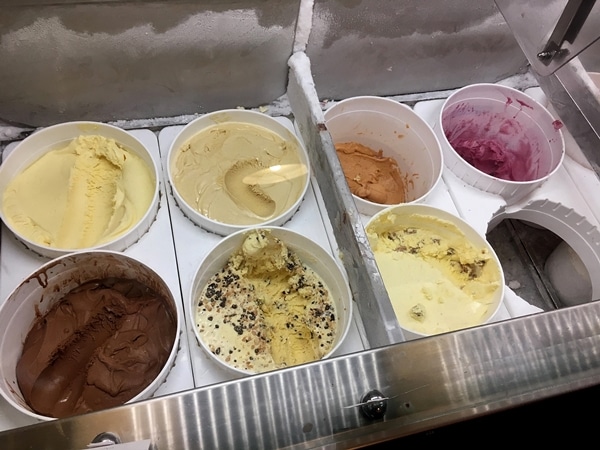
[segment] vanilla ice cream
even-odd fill
[[[203,341],[213,354],[229,365],[239,370],[257,373],[314,361],[323,358],[332,348],[338,334],[335,305],[328,288],[318,274],[301,261],[282,241],[265,229],[249,231],[240,249],[232,254],[223,268],[209,279],[196,302],[195,316],[197,329]]]
[[[293,140],[287,140],[265,127],[251,123],[237,122],[223,122],[205,128],[190,138],[178,149],[171,163],[172,181],[181,197],[189,207],[208,218],[218,222],[235,225],[251,225],[264,223],[279,216],[294,206],[303,194],[308,182],[308,169],[301,159],[301,150]]]
[[[501,269],[486,246],[475,244],[451,221],[425,214],[410,214],[400,217],[393,212],[386,210],[369,222],[366,229],[370,244],[399,323],[403,328],[425,335],[431,335],[479,325],[485,322],[498,306],[498,294],[501,290],[502,280]]]
[[[152,202],[157,182],[147,163],[114,140],[97,135],[81,135],[66,145],[46,153],[10,181],[3,194],[3,213],[8,224],[25,238],[40,245],[63,249],[78,249],[96,246],[110,241],[122,235],[138,223],[148,210]]]

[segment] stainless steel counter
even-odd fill
[[[350,448],[392,439],[512,408],[537,400],[595,385],[600,379],[600,303],[592,303],[578,307],[516,319],[479,328],[394,345],[317,363],[181,393],[132,405],[1,433],[0,444],[1,448],[39,448],[52,449],[83,448],[101,432],[113,432],[125,442],[150,439],[156,449],[227,448],[310,448],[321,447]],[[376,388],[388,398],[386,415],[380,420],[370,420],[363,415],[359,404],[365,394]]]

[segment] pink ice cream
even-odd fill
[[[543,156],[549,146],[549,142],[540,129],[527,114],[527,110],[532,108],[524,102],[515,103],[509,98],[505,103],[474,99],[452,105],[443,113],[442,122],[445,135],[449,143],[462,158],[479,170],[491,176],[510,181],[532,181],[547,175],[549,168],[549,161]]]

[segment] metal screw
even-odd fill
[[[363,398],[361,402],[361,410],[367,418],[375,420],[383,418],[386,412],[387,408],[387,402],[388,398],[383,395],[380,391],[376,390],[372,390],[367,393]]]
[[[102,432],[95,437],[92,441],[88,448],[102,447],[103,446],[121,444],[121,440],[119,436],[115,433],[109,432]]]

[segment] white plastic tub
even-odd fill
[[[179,343],[183,320],[181,310],[169,288],[160,276],[146,265],[133,257],[117,252],[96,250],[65,255],[50,261],[31,274],[18,286],[12,292],[0,308],[0,358],[3,362],[0,366],[0,394],[15,408],[35,420],[52,420],[53,417],[43,416],[33,411],[25,401],[20,391],[16,374],[16,366],[21,354],[25,339],[30,330],[35,319],[42,315],[74,288],[88,281],[113,277],[135,280],[150,288],[169,302],[176,317],[176,331],[169,356],[158,376],[137,395],[126,403],[133,402],[150,397],[166,379],[173,366],[180,347]]]
[[[272,226],[280,226],[289,220],[299,208],[309,186],[310,174],[310,165],[307,153],[302,143],[293,132],[272,117],[258,112],[246,110],[223,110],[213,112],[202,116],[189,123],[179,132],[170,145],[167,160],[167,176],[174,196],[178,205],[186,216],[194,223],[207,230],[223,236],[255,225]],[[190,202],[185,200],[177,185],[176,163],[183,146],[196,135],[210,128],[214,129],[220,125],[237,122],[262,127],[280,137],[298,151],[297,156],[300,162],[296,167],[282,167],[272,166],[262,170],[271,170],[276,175],[280,169],[282,173],[289,170],[284,176],[286,184],[290,178],[300,178],[302,182],[301,188],[289,202],[289,206],[282,210],[264,218],[258,218],[252,223],[246,224],[236,223],[230,220],[216,219],[206,212],[200,210]],[[207,166],[202,168],[202,172],[213,172],[215,176],[215,184],[219,185],[220,191],[227,191],[222,180],[231,167],[223,167]],[[231,195],[222,197],[234,208],[245,207],[235,203]],[[223,149],[210,149],[212,153]],[[242,182],[252,184],[252,180]],[[202,160],[197,163],[202,165]]]
[[[79,121],[63,123],[48,127],[37,131],[19,143],[4,160],[0,167],[0,217],[9,229],[29,248],[40,255],[50,258],[54,258],[73,252],[92,249],[103,249],[117,251],[122,251],[138,241],[148,230],[155,219],[159,205],[159,187],[158,162],[154,160],[149,151],[139,139],[121,128],[104,123]],[[150,202],[146,207],[146,211],[134,225],[124,232],[105,242],[86,248],[62,248],[46,245],[35,241],[25,236],[13,227],[5,215],[2,198],[5,190],[12,179],[48,152],[65,146],[78,136],[97,135],[112,139],[137,156],[146,164],[151,178],[155,182]],[[65,174],[57,174],[57,177],[69,176]]]
[[[435,126],[435,131],[442,146],[446,166],[458,177],[470,185],[483,191],[499,195],[508,203],[512,204],[523,198],[541,185],[558,170],[563,161],[565,153],[565,145],[560,125],[545,107],[532,98],[520,91],[503,85],[482,83],[467,86],[456,91],[444,102]],[[481,163],[478,168],[462,156],[451,144],[462,141],[472,143],[474,147],[487,148],[476,158],[494,169],[484,171]],[[522,177],[506,177],[497,175],[509,166],[513,167],[512,176],[516,169],[524,173]],[[497,154],[491,155],[492,142],[505,150],[501,155],[503,159]],[[509,156],[514,158],[514,164],[504,164]],[[498,162],[491,163],[497,157]]]
[[[443,165],[443,155],[437,138],[430,126],[409,107],[387,98],[371,96],[361,96],[344,100],[330,107],[325,113],[326,124],[334,143],[355,142],[368,147],[377,152],[381,149],[383,156],[394,158],[405,183],[406,193],[405,203],[413,203],[424,202],[441,178]],[[352,195],[360,213],[370,216],[390,205],[368,200],[357,195]]]

